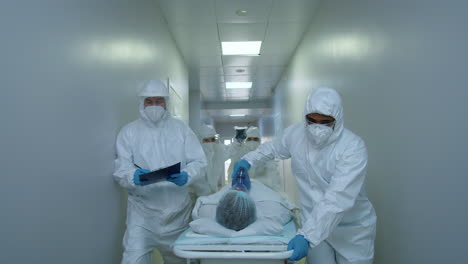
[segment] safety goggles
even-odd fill
[[[248,137],[247,136],[246,141],[255,141],[259,142],[261,140],[259,138],[255,137]]]
[[[144,104],[149,106],[150,105],[161,105],[165,103],[166,101],[164,97],[148,97],[144,99]]]
[[[203,138],[202,142],[205,143],[209,143],[216,142],[216,138],[215,137],[212,137],[208,138]]]
[[[330,127],[331,127],[335,124],[336,120],[322,120],[318,121],[308,116],[305,116],[308,124],[317,124],[324,125]]]

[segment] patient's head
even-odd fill
[[[256,207],[254,202],[250,196],[246,192],[234,190],[229,190],[221,199],[218,204],[216,211],[216,221],[221,225],[229,229],[237,231],[241,230],[245,228],[256,220]]]

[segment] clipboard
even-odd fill
[[[179,163],[172,165],[168,167],[153,171],[148,173],[142,174],[139,177],[141,182],[145,185],[167,180],[167,179],[170,175],[180,173],[180,167],[181,163],[179,161]]]

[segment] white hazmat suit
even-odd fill
[[[203,124],[199,130],[199,135],[202,141],[201,145],[203,149],[207,159],[208,165],[206,171],[205,177],[199,180],[194,184],[194,188],[198,196],[205,196],[216,192],[218,188],[224,185],[224,175],[225,173],[224,168],[224,163],[228,158],[227,147],[223,144],[218,142],[218,140],[207,142],[203,142],[204,139],[213,140],[217,135],[215,129],[211,126]]]
[[[298,184],[302,214],[302,228],[297,232],[309,241],[309,252],[307,258],[308,263],[321,264],[337,263],[341,264],[348,263],[371,264],[373,259],[376,222],[376,217],[374,209],[367,197],[365,190],[365,183],[367,163],[367,151],[363,140],[343,127],[343,112],[341,98],[335,90],[327,88],[320,88],[309,95],[304,112],[304,122],[293,125],[286,129],[283,136],[274,141],[263,144],[255,151],[243,156],[254,168],[260,161],[276,158],[286,159],[291,158],[292,170]],[[308,125],[305,120],[305,114],[316,113],[334,117],[336,121],[334,127],[329,134],[326,129],[314,131],[315,126]]]
[[[282,192],[283,190],[281,185],[281,181],[279,173],[277,164],[275,160],[265,160],[264,162],[258,163],[257,162],[256,166],[251,168],[248,173],[250,178],[256,179],[258,181],[266,185],[274,190],[278,192]],[[246,137],[242,143],[233,142],[229,147],[229,153],[231,161],[228,171],[228,175],[232,175],[235,163],[239,161],[241,157],[250,152],[256,150],[259,145],[260,147],[260,135],[259,131],[257,127],[251,126],[246,131]],[[251,138],[257,138],[259,141],[248,140]]]
[[[239,161],[241,158],[243,156],[249,152],[255,150],[257,146],[258,148],[259,143],[255,142],[250,142],[246,145],[247,141],[246,141],[250,133],[250,137],[255,137],[259,138],[258,128],[254,127],[251,127],[247,128],[245,133],[246,137],[243,141],[239,142],[236,140],[231,144],[228,146],[229,158],[232,160],[228,169],[228,175],[232,175],[235,163]],[[249,174],[250,176],[250,172],[249,170]],[[251,129],[254,128],[256,129]]]
[[[238,143],[240,142],[234,142],[229,145],[228,146],[227,150],[229,157],[231,161],[228,170],[228,175],[232,175],[235,163],[239,161],[242,156],[249,152],[249,150],[244,147],[244,142]]]
[[[164,110],[160,113],[152,114],[144,109],[144,98],[159,96],[165,97],[167,105],[169,97],[167,89],[161,81],[150,81],[139,94],[139,101],[140,119],[132,122],[123,127],[118,135],[116,145],[118,157],[115,161],[114,178],[120,185],[128,190],[128,200],[126,225],[127,227],[123,242],[124,252],[122,263],[127,264],[150,264],[153,249],[157,247],[166,263],[185,263],[185,261],[173,255],[171,245],[176,239],[188,226],[190,220],[191,204],[187,186],[195,179],[202,176],[207,163],[198,139],[188,126],[181,121],[173,118],[168,111]],[[134,185],[133,178],[136,168],[134,164],[145,169],[154,170],[172,165],[181,161],[181,171],[185,171],[189,175],[187,184],[180,186],[168,181],[160,182],[144,186]]]
[[[282,192],[283,190],[276,160],[268,160],[263,162],[259,163],[248,171],[249,177],[258,181],[264,184],[270,188],[278,192]],[[257,127],[252,126],[248,128],[246,132],[247,138],[246,137],[243,147],[242,156],[247,153],[256,150],[260,145],[260,135],[259,131]],[[257,138],[259,141],[248,140],[251,138]]]

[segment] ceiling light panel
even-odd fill
[[[236,11],[236,14],[239,16],[247,16],[248,14],[248,12],[249,11],[240,9]]]
[[[225,89],[226,93],[225,94],[225,98],[229,100],[235,99],[242,100],[248,100],[250,96],[250,89]]]
[[[226,89],[248,89],[252,88],[252,82],[226,82]]]
[[[250,41],[263,40],[263,36],[265,35],[266,27],[266,23],[233,23],[229,24],[225,23],[218,24],[220,41],[224,42],[231,41]]]
[[[222,54],[225,55],[239,55],[258,56],[260,53],[261,46],[262,42],[260,41],[238,41],[236,42],[221,42],[222,50]]]
[[[249,75],[225,75],[224,78],[225,81],[228,82],[251,82],[253,81],[253,77]]]

